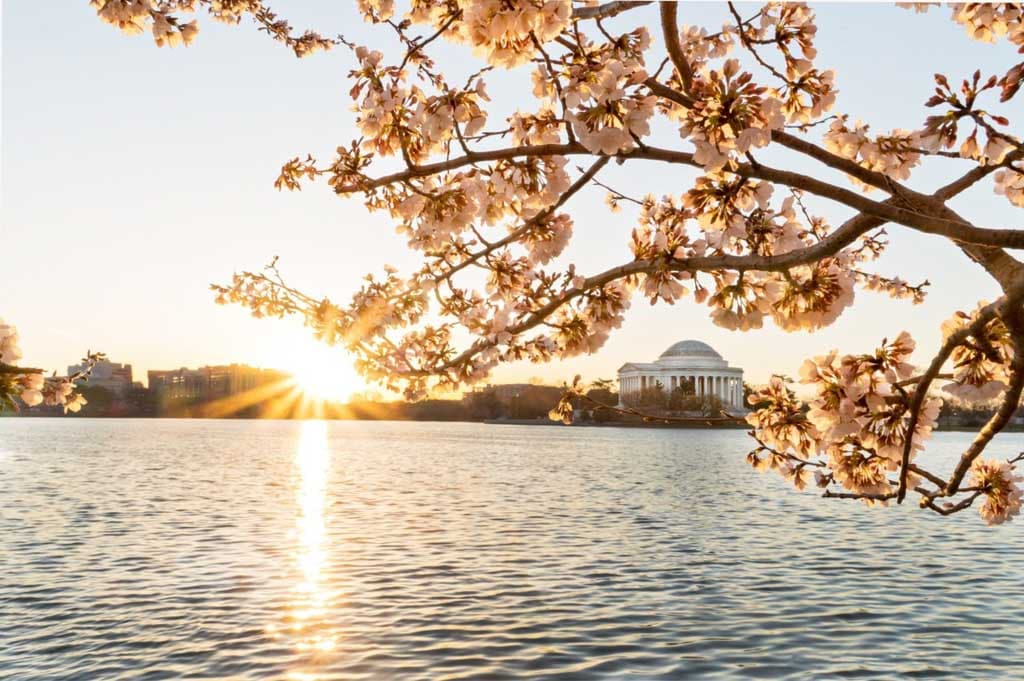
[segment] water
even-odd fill
[[[989,530],[972,510],[948,520],[912,507],[882,510],[790,491],[779,478],[755,473],[742,460],[750,444],[742,432],[367,422],[156,421],[0,419],[0,679],[495,679],[1024,678],[1024,550],[1021,521]],[[938,434],[930,455],[950,463],[971,435]],[[1003,435],[991,452],[1010,457],[1024,444],[1020,435]]]

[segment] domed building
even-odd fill
[[[702,397],[718,396],[726,407],[743,408],[743,370],[729,365],[718,352],[706,343],[695,340],[683,340],[673,344],[653,363],[626,363],[618,371],[619,396],[620,406],[636,401],[644,390],[656,388],[659,384],[666,393],[670,393],[682,385],[687,393]]]

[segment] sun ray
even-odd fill
[[[236,414],[249,407],[260,405],[261,411],[265,411],[268,405],[285,400],[294,389],[294,381],[290,379],[285,379],[256,387],[241,393],[234,394],[202,405],[199,409],[199,416],[209,418],[217,418]]]
[[[308,400],[315,402],[343,402],[349,400],[353,394],[364,388],[362,381],[348,361],[344,351],[307,338],[300,346],[295,348],[289,353],[285,369],[294,377],[296,385]]]

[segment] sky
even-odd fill
[[[369,214],[357,199],[338,199],[324,183],[291,193],[272,188],[282,162],[308,151],[327,159],[334,148],[357,137],[346,76],[354,57],[342,49],[299,60],[247,21],[232,28],[201,17],[199,39],[189,48],[157,48],[149,36],[128,37],[99,21],[86,1],[6,0],[2,17],[2,200],[0,250],[5,282],[0,288],[0,316],[20,329],[26,365],[62,370],[88,349],[105,351],[113,361],[132,363],[137,379],[148,370],[237,362],[284,369],[311,358],[339,366],[356,389],[345,352],[315,350],[308,331],[294,321],[254,320],[242,308],[215,306],[208,284],[228,281],[233,271],[258,269],[276,254],[291,284],[345,302],[365,274],[391,264],[409,271],[417,262],[384,215]],[[939,324],[953,312],[997,296],[996,287],[949,242],[890,226],[890,248],[875,270],[932,284],[927,301],[918,307],[859,290],[856,304],[827,329],[812,334],[783,332],[773,327],[741,334],[712,325],[707,309],[686,298],[672,306],[636,299],[623,325],[597,354],[545,365],[519,364],[498,369],[494,382],[611,377],[625,361],[651,361],[676,340],[692,338],[708,342],[755,384],[775,373],[795,375],[803,359],[836,348],[843,352],[868,351],[906,329],[919,341],[917,364],[926,364],[940,340]],[[836,108],[881,130],[920,128],[935,71],[960,79],[977,69],[1002,74],[1015,58],[1011,46],[971,42],[943,7],[922,16],[890,5],[815,4],[818,15],[818,64],[836,69],[840,94]],[[563,259],[589,274],[629,260],[630,213],[609,214],[602,190],[584,191],[570,202],[577,234]],[[350,2],[307,0],[278,8],[298,28],[310,27],[372,46],[390,45],[384,30],[361,22]],[[686,192],[695,175],[687,170],[632,163],[608,168],[602,180],[628,194]],[[958,198],[952,206],[981,226],[1007,227],[1020,221],[1012,207],[985,182]],[[495,107],[491,122],[519,107],[529,110],[528,71],[491,73],[486,79]],[[701,3],[682,7],[679,21],[717,29],[728,15],[723,4]],[[929,191],[968,167],[957,161],[921,167],[911,185]],[[442,44],[437,56],[442,66],[458,73],[479,67],[466,49]],[[657,10],[650,7],[617,18],[621,30],[645,23],[656,37]],[[654,143],[691,150],[669,126],[655,130]],[[763,161],[807,171],[812,167],[783,153],[762,155]],[[830,204],[810,202],[836,226],[850,213]]]

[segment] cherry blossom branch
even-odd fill
[[[898,503],[902,503],[906,494],[911,452],[914,442],[914,436],[925,397],[932,382],[937,377],[954,349],[961,344],[970,336],[975,334],[993,318],[1006,299],[1004,298],[982,309],[971,324],[950,335],[945,341],[925,372],[918,378],[915,390],[908,409],[910,415],[902,455],[898,490],[896,498]]]
[[[737,33],[743,46],[754,58],[758,63],[779,79],[788,84],[789,82],[785,75],[781,73],[774,67],[765,61],[751,43],[744,29],[745,24],[732,2],[728,2],[727,5],[736,22]]]
[[[906,189],[883,174],[867,169],[853,161],[834,154],[812,143],[794,136],[782,130],[771,130],[771,139],[786,147],[812,158],[834,169],[839,170],[869,185],[890,193],[895,189]],[[692,108],[696,101],[688,92],[692,87],[693,74],[678,43],[678,29],[674,21],[675,11],[675,3],[661,3],[663,33],[667,49],[677,70],[683,80],[685,92],[679,92],[653,78],[649,78],[643,82],[654,94],[687,108]],[[673,54],[674,50],[678,50],[677,54]]]
[[[689,93],[692,89],[694,76],[692,68],[683,51],[679,39],[679,32],[677,20],[677,4],[673,2],[663,2],[659,4],[662,30],[662,34],[669,57],[679,76],[685,93]],[[686,102],[685,106],[690,106],[694,102],[688,95],[682,95],[682,100]],[[659,81],[650,81],[656,83]]]
[[[976,227],[967,222],[924,213],[901,206],[895,199],[878,202],[852,191],[802,174],[761,165],[737,164],[733,171],[739,176],[760,179],[796,188],[835,201],[855,210],[923,232],[973,244],[1011,248],[1024,248],[1024,230],[988,228]],[[354,184],[336,186],[335,191],[340,194],[362,192],[414,178],[434,175],[477,163],[522,157],[592,154],[578,143],[514,147],[488,151],[478,151],[444,161],[410,167],[405,170]],[[653,147],[612,154],[613,158],[651,160],[701,167],[693,158],[694,154]],[[907,190],[908,194],[924,202],[931,197]]]
[[[699,271],[732,270],[784,271],[793,267],[817,261],[834,254],[860,236],[880,226],[885,221],[863,214],[850,219],[827,237],[808,247],[777,255],[767,256],[750,255],[746,256],[718,255],[677,259],[638,260],[615,267],[586,279],[580,285],[568,289],[518,323],[508,328],[510,334],[517,336],[538,326],[559,308],[592,290],[599,289],[612,282],[632,276],[667,269],[694,273]],[[462,352],[436,367],[409,372],[410,376],[426,377],[459,366],[487,348],[497,345],[497,340],[480,339]]]
[[[501,239],[489,244],[483,249],[471,255],[445,272],[442,278],[449,279],[458,272],[503,247],[519,241],[522,236],[549,218],[573,196],[588,184],[609,161],[609,157],[600,157],[563,193],[556,202]]]
[[[651,4],[651,0],[618,0],[595,6],[577,6],[573,8],[572,18],[580,20],[610,18],[630,10],[643,6]]]
[[[822,493],[822,497],[829,498],[863,500],[885,501],[890,500],[896,497],[896,492],[886,493],[864,493],[834,492],[830,490],[826,490]]]
[[[399,70],[404,69],[407,63],[416,55],[424,52],[425,48],[437,39],[455,23],[460,18],[462,14],[461,10],[457,10],[431,35],[425,38],[415,39],[407,41],[408,48],[404,58],[399,66]],[[403,33],[399,30],[399,35],[406,41]]]
[[[82,368],[66,376],[44,376],[44,369],[16,365],[8,362],[0,361],[0,412],[6,409],[18,411],[16,396],[29,407],[41,404],[52,406],[62,406],[65,412],[78,412],[86,403],[86,399],[79,393],[75,392],[76,384],[88,380],[98,362],[106,359],[103,353],[88,351],[82,361]],[[20,351],[17,346],[18,335],[14,327],[0,323],[0,355],[15,360],[20,357]]]
[[[930,472],[915,464],[911,463],[906,466],[910,471],[928,480],[940,489],[944,487],[946,483],[944,479]]]
[[[1019,406],[1024,382],[1024,330],[1019,319],[1020,311],[1015,309],[1015,316],[1009,320],[1013,334],[1014,355],[1010,367],[1010,381],[997,411],[982,428],[970,446],[961,457],[943,492],[947,497],[955,494],[972,464],[984,450],[993,437],[1003,429]]]
[[[935,191],[932,195],[935,199],[942,201],[946,201],[967,189],[997,170],[999,166],[991,165],[978,165],[965,173],[959,178]],[[1018,151],[1014,151],[1007,155],[1007,160],[1016,160],[1024,157],[1024,152]]]
[[[969,496],[965,498],[958,503],[943,507],[935,503],[933,496],[923,492],[922,505],[927,508],[945,516],[951,515],[966,509],[970,507],[978,497],[983,494],[983,490],[976,490]]]

